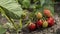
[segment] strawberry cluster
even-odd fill
[[[42,13],[40,12],[39,11],[36,15],[37,20],[38,19],[34,24],[33,22],[29,23],[28,28],[28,29],[32,31],[36,29],[37,28],[43,28],[50,27],[54,25],[54,19],[52,14],[50,10],[46,9],[44,9],[43,14],[42,16]],[[44,15],[44,19],[43,20],[43,15]]]

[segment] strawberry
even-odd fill
[[[41,20],[39,20],[36,22],[37,26],[38,27],[42,27],[43,21]]]
[[[36,15],[36,16],[38,19],[42,18],[42,15],[39,11]]]
[[[29,23],[28,28],[31,32],[32,31],[36,29],[36,24],[32,23]]]
[[[43,23],[42,27],[44,28],[48,27],[48,23],[45,19],[45,21],[43,21]]]
[[[48,26],[53,26],[54,24],[54,20],[51,16],[49,19],[48,17],[47,23],[48,21]]]
[[[52,12],[51,14],[50,10],[46,9],[44,11],[44,15],[48,17],[52,17]]]

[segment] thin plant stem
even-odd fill
[[[12,23],[15,29],[17,29],[17,28],[13,20],[11,20],[11,18],[7,16],[2,8],[0,7],[2,15],[3,13],[4,15],[10,23]]]

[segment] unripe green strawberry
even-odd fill
[[[37,18],[39,19],[43,17],[41,13],[39,11],[36,15]]]
[[[44,28],[48,27],[48,22],[47,21],[43,21],[43,23],[42,27]]]

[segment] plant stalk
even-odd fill
[[[12,19],[5,14],[4,10],[0,7],[2,15],[3,13],[4,15],[10,23],[12,23],[15,29],[17,30],[17,29],[16,25]]]

